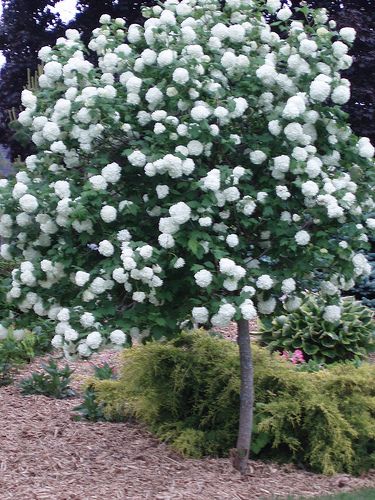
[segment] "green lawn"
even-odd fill
[[[332,495],[321,497],[316,497],[317,499],[322,500],[375,500],[375,489],[368,489],[358,490],[353,492],[347,493],[343,493]]]
[[[367,489],[357,490],[352,492],[335,494],[326,496],[314,497],[313,496],[314,500],[375,500],[375,489],[371,488],[372,489]],[[285,500],[293,500],[291,499],[297,500],[295,497],[289,497]],[[304,497],[300,497],[298,500],[308,500]]]

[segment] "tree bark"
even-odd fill
[[[253,421],[253,404],[254,400],[253,379],[253,368],[251,348],[249,326],[248,321],[242,319],[237,322],[237,341],[239,346],[241,387],[240,388],[240,408],[239,429],[236,448],[232,450],[231,456],[232,460],[232,465],[242,474],[246,474],[248,467],[248,461],[251,442],[251,437]]]

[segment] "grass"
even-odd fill
[[[342,493],[324,496],[314,497],[314,499],[319,500],[375,500],[375,489],[371,488],[372,489],[366,489],[358,490],[351,492]],[[285,500],[297,500],[296,497],[289,497]],[[308,500],[304,497],[299,497],[299,500]]]

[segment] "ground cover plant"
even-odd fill
[[[109,342],[117,346],[130,346],[135,341],[174,335],[183,322],[224,327],[233,319],[238,325],[242,373],[240,428],[235,466],[245,471],[252,424],[252,367],[247,320],[299,308],[302,290],[320,288],[327,296],[324,315],[333,324],[341,318],[340,292],[371,272],[363,251],[368,249],[368,234],[375,226],[374,218],[365,215],[373,211],[374,149],[367,138],[353,135],[341,106],[350,99],[350,83],[339,74],[353,62],[348,50],[356,35],[352,28],[335,29],[324,10],[297,9],[301,20],[291,20],[292,10],[278,1],[167,0],[163,5],[144,9],[145,24],[126,27],[124,20],[103,15],[88,47],[99,60],[94,66],[77,31],[69,29],[54,47],[44,47],[39,54],[45,68],[34,93],[26,89],[21,96],[25,109],[18,118],[37,149],[12,181],[0,180],[0,235],[7,241],[1,248],[1,257],[20,260],[6,294],[8,303],[22,313],[19,320],[36,316],[57,322],[52,344],[63,349],[66,355],[88,356]],[[5,330],[15,321],[4,309],[1,324]],[[270,13],[276,16],[276,24],[270,23]]]
[[[199,331],[186,333],[174,340],[164,343],[150,343],[124,352],[120,380],[89,381],[105,419],[117,421],[135,418],[146,424],[155,434],[186,456],[226,456],[233,446],[238,426],[238,410],[240,387],[240,373],[238,348],[234,343]],[[374,384],[375,366],[365,363],[358,367],[350,363],[333,365],[314,373],[300,371],[289,362],[261,347],[254,346],[255,412],[255,424],[253,432],[252,455],[264,459],[297,463],[315,471],[330,474],[341,472],[360,472],[375,466],[375,389]]]

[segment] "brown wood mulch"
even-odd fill
[[[128,423],[99,423],[77,422],[72,420],[72,410],[80,401],[79,397],[67,400],[57,400],[39,396],[21,396],[16,383],[12,386],[0,388],[0,500],[116,500],[120,499],[139,500],[147,499],[158,500],[184,499],[189,500],[245,500],[295,497],[311,497],[375,486],[375,470],[358,477],[342,474],[331,477],[310,473],[291,465],[282,466],[258,461],[249,461],[249,474],[242,478],[231,466],[227,459],[184,459],[164,444],[155,439],[139,425]],[[84,377],[92,374],[92,365],[107,362],[118,366],[118,353],[105,351],[90,361],[80,361],[69,364],[75,369],[73,386],[79,388]],[[22,371],[17,379],[26,375],[40,366],[40,358]]]

